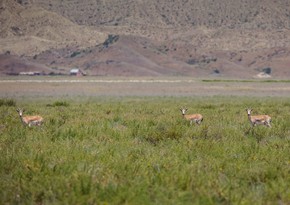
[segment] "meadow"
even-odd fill
[[[11,99],[0,99],[0,204],[207,204],[290,204],[290,102],[288,97],[283,98],[218,96],[199,97],[97,97],[78,101],[71,99],[55,99],[34,101],[30,100],[19,101]],[[24,127],[16,111],[17,106],[25,108],[27,115],[39,114],[45,118],[45,124],[40,127]],[[253,107],[253,114],[269,114],[272,118],[272,129],[264,126],[251,127],[244,108]],[[188,107],[188,113],[202,113],[204,120],[200,126],[190,124],[182,118],[179,107]]]

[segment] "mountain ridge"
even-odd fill
[[[1,24],[0,35],[0,53],[9,53],[43,65],[58,72],[68,73],[70,68],[75,67],[85,70],[91,75],[135,75],[139,76],[146,75],[178,75],[228,77],[234,77],[251,78],[264,68],[272,67],[272,77],[282,78],[290,77],[289,65],[290,35],[290,2],[284,0],[253,2],[249,0],[236,1],[224,0],[219,1],[211,0],[154,1],[150,0],[146,2],[129,0],[120,2],[115,0],[89,0],[84,2],[76,0],[67,1],[47,0],[19,0],[15,1],[4,0],[0,1],[0,20]],[[104,50],[104,44],[111,36],[120,36],[119,40],[110,44]],[[0,63],[0,73],[4,73]]]

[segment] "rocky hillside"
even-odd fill
[[[258,2],[247,0],[162,0],[158,1],[150,0],[146,1],[88,0],[84,1],[74,0],[1,0],[0,5],[0,20],[1,24],[0,33],[0,52],[24,57],[34,63],[40,64],[56,71],[66,73],[71,67],[77,67],[85,70],[88,75],[178,75],[235,77],[250,78],[258,74],[265,69],[270,68],[272,77],[283,78],[290,78],[290,2],[286,0],[262,0]]]
[[[249,29],[278,29],[289,28],[290,2],[287,0],[262,0],[258,2],[247,0],[161,0],[157,1],[153,0],[142,1],[128,0],[123,1],[113,0],[86,0],[85,2],[77,0],[64,1],[52,0],[34,0],[33,4],[54,12],[66,17],[76,23],[86,25],[95,25],[128,26],[144,25],[162,27],[194,27],[205,26],[209,28],[214,28]]]

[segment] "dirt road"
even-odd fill
[[[70,98],[79,97],[110,96],[217,96],[254,96],[263,97],[267,96],[278,97],[290,97],[290,83],[288,82],[277,81],[273,82],[257,81],[206,81],[198,79],[179,78],[173,79],[152,79],[148,78],[142,79],[135,79],[131,78],[127,79],[107,78],[103,79],[99,78],[83,78],[79,79],[75,78],[56,79],[52,78],[37,78],[20,79],[22,78],[10,79],[0,79],[0,98],[25,98],[42,97],[57,98],[66,97]]]

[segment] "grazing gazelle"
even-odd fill
[[[252,126],[260,125],[264,125],[268,127],[271,127],[271,117],[268,115],[259,115],[251,116],[251,113],[252,109],[246,109],[248,116],[248,118]]]
[[[185,114],[188,109],[186,108],[180,108],[181,113],[182,111],[182,115],[186,120],[190,121],[191,126],[193,122],[194,122],[199,125],[200,125],[203,120],[203,116],[200,114],[193,114],[187,115]]]
[[[43,123],[43,119],[42,117],[37,115],[35,116],[23,116],[23,112],[26,110],[22,109],[19,109],[19,107],[16,111],[18,112],[21,120],[24,125],[28,125],[30,127],[34,125],[38,126],[42,124]]]

